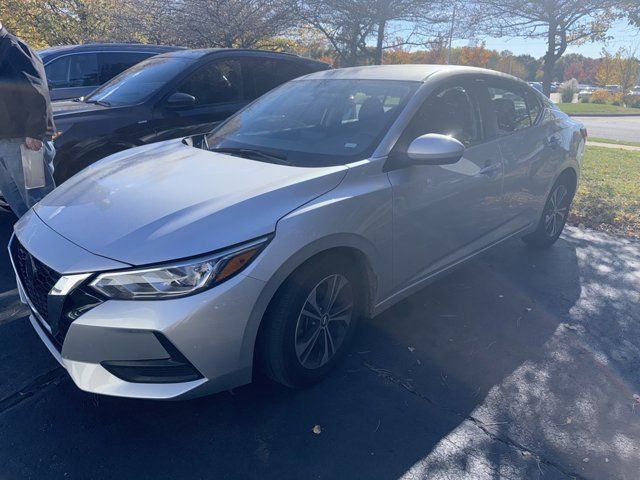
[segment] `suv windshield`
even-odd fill
[[[264,96],[225,122],[208,136],[207,143],[211,150],[247,149],[285,158],[288,163],[299,166],[323,166],[343,164],[366,158],[371,155],[379,142],[417,88],[420,83],[403,81],[323,79],[293,81]]]
[[[183,71],[189,62],[183,58],[169,57],[156,57],[144,61],[128,69],[105,84],[86,97],[83,101],[88,102],[102,103],[110,105],[130,105],[141,103],[155,93],[178,74]]]

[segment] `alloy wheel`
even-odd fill
[[[564,184],[559,184],[550,195],[545,212],[545,234],[550,238],[555,237],[562,228],[568,214],[571,202],[571,197],[567,188]]]
[[[307,298],[298,317],[295,332],[295,349],[298,360],[302,366],[308,369],[317,369],[327,364],[336,354],[344,341],[352,320],[354,299],[352,286],[346,277],[340,274],[334,274],[323,279],[312,289]]]

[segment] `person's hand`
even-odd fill
[[[38,151],[42,148],[43,145],[41,140],[29,137],[27,137],[25,141],[27,148],[31,150]]]

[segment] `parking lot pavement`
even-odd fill
[[[311,389],[292,391],[262,380],[238,390],[188,402],[147,402],[95,396],[79,391],[45,351],[18,305],[6,254],[1,259],[0,331],[0,479],[35,478],[233,478],[305,478],[428,479],[543,478],[636,479],[640,466],[640,401],[633,398],[640,389],[640,244],[605,235],[571,228],[552,249],[542,252],[527,251],[517,239],[506,243],[361,326],[353,351],[333,376]],[[8,240],[10,221],[1,218],[0,241]],[[322,429],[318,435],[311,431],[316,424]]]
[[[587,128],[589,136],[615,140],[630,141],[639,141],[640,137],[640,116],[622,116],[600,117],[596,116],[585,116],[575,117],[576,120],[584,124]]]

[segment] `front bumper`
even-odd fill
[[[247,347],[248,341],[247,326],[257,300],[264,287],[264,282],[242,274],[236,276],[210,290],[184,298],[142,301],[106,300],[78,316],[70,325],[62,342],[51,335],[51,326],[36,311],[17,273],[17,281],[21,299],[32,308],[31,322],[34,328],[51,353],[66,370],[80,389],[94,393],[124,397],[152,399],[179,399],[193,397],[229,389],[250,382],[252,373],[253,349]],[[198,373],[197,378],[173,383],[141,380],[128,381],[121,375],[114,375],[113,365],[156,362],[169,358],[174,361],[177,355]],[[24,229],[17,228],[16,233],[24,247],[41,262],[47,265],[63,265],[60,261],[47,260],[46,255],[50,255],[79,254],[75,245],[67,245],[62,237],[48,239],[59,248],[45,250],[39,247],[47,243],[42,237],[35,243],[29,243],[34,237],[23,236]],[[44,232],[49,236],[58,234],[47,228]],[[93,255],[84,251],[86,257]],[[37,217],[30,222],[37,222]]]

